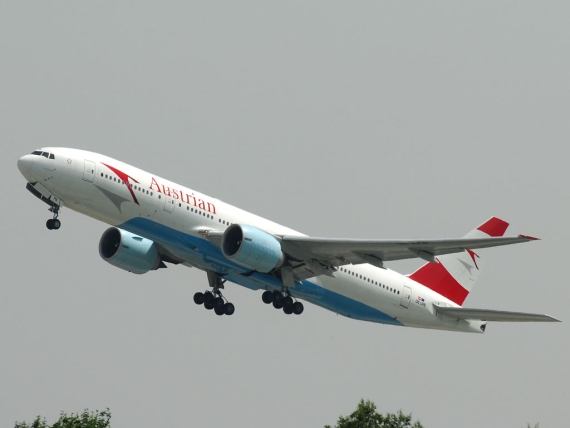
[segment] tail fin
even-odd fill
[[[471,290],[481,271],[482,267],[482,259],[473,251],[466,249],[464,252],[445,255],[437,257],[438,263],[428,263],[420,268],[408,277],[442,295],[457,304],[462,305]],[[499,218],[493,217],[467,234],[464,238],[482,238],[503,236],[509,224]]]

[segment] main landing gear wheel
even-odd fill
[[[272,292],[267,290],[262,295],[262,301],[266,304],[271,304],[273,301],[273,294]]]
[[[292,307],[294,315],[300,315],[304,310],[304,305],[300,302],[296,301],[298,302],[293,303]]]
[[[232,315],[235,311],[235,307],[232,303],[228,302],[224,304],[224,313],[229,316]]]
[[[200,292],[198,292],[194,294],[194,299],[193,297],[194,302],[198,305],[200,305],[204,303],[205,299],[204,293]]]

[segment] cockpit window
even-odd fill
[[[55,159],[55,158],[54,154],[50,154],[49,157],[49,159]]]
[[[37,150],[31,153],[33,155],[41,155],[42,153],[42,151],[37,151]]]
[[[45,158],[49,158],[49,153],[47,152],[42,152],[42,156],[47,157]]]

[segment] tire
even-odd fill
[[[283,303],[284,306],[291,305],[293,305],[293,298],[290,296],[288,296],[284,298]]]
[[[215,309],[223,309],[224,305],[224,300],[220,297],[218,297],[214,299],[213,302],[212,302]]]
[[[212,304],[214,299],[214,298],[213,294],[209,291],[208,291],[204,293],[204,303]]]
[[[288,304],[283,306],[283,312],[288,315],[291,315],[293,312],[293,306],[292,304]]]
[[[223,307],[221,308],[214,308],[214,312],[219,316],[220,316],[224,315],[225,311],[224,313],[224,309]]]
[[[274,300],[273,302],[273,306],[275,309],[279,309],[283,308],[283,305],[282,301],[278,301],[280,302]]]
[[[273,292],[273,303],[278,302],[276,303],[281,304],[281,308],[282,306],[284,297],[281,293],[281,292],[276,290],[276,291]]]
[[[52,221],[52,225],[54,230],[58,230],[61,226],[61,221],[57,219],[53,219]]]
[[[262,300],[265,304],[269,304],[273,302],[273,293],[270,291],[265,291],[262,295]]]
[[[235,311],[235,306],[231,303],[229,302],[224,305],[224,313],[229,316],[233,315]]]
[[[204,302],[204,307],[208,310],[212,310],[214,307],[212,303],[210,302]]]
[[[194,298],[193,299],[195,303],[195,304],[200,305],[204,303],[204,293],[200,292],[198,292],[194,294]]]
[[[53,228],[53,221],[54,220],[50,219],[46,221],[46,226],[48,230],[53,230],[54,226]]]
[[[293,305],[293,313],[297,315],[300,315],[304,310],[304,305],[300,302],[295,302]]]

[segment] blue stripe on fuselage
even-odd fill
[[[148,219],[138,217],[130,220],[119,226],[120,228],[150,239],[189,262],[224,275],[224,279],[254,290],[281,288],[281,283],[274,275],[255,272],[251,275],[251,270],[240,266],[225,258],[219,248],[208,241],[179,231]],[[297,282],[295,289],[290,291],[293,296],[301,298],[331,311],[350,318],[374,322],[396,325],[402,325],[402,323],[382,312],[365,304],[324,288],[308,280]]]

